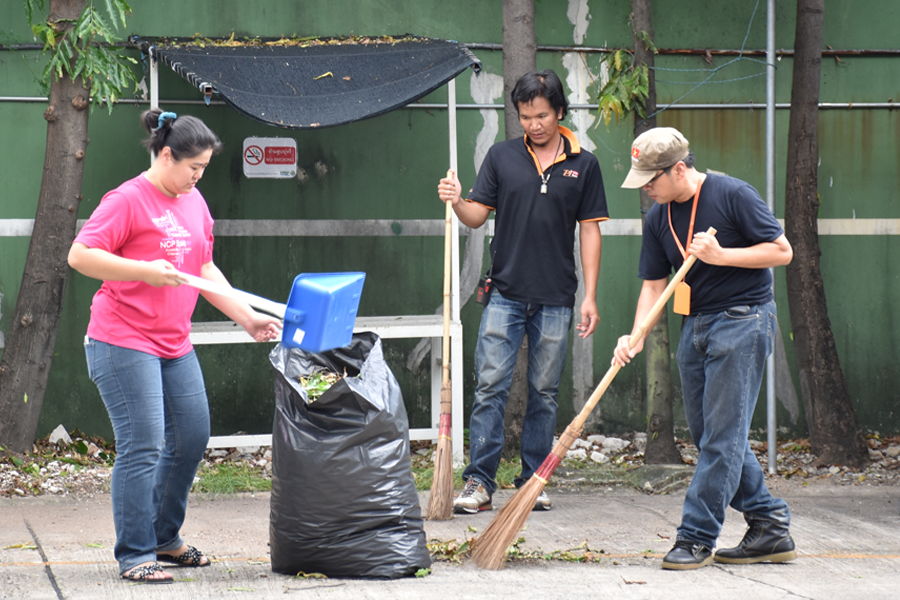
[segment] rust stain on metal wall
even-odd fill
[[[702,110],[692,110],[664,111],[659,118],[659,125],[673,127],[683,133],[697,154],[697,147],[703,147],[707,156],[697,155],[698,164],[717,170],[723,170],[723,165],[736,159],[764,165],[766,151],[765,144],[765,117],[764,106],[759,110],[738,110],[728,109],[712,111]]]

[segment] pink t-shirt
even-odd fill
[[[100,248],[120,257],[146,261],[165,259],[182,272],[199,276],[203,264],[212,261],[213,235],[213,220],[203,196],[195,189],[177,198],[165,196],[143,174],[122,184],[105,195],[75,240],[91,248]],[[186,285],[155,287],[143,282],[105,281],[93,299],[88,334],[92,339],[166,358],[176,358],[187,354],[192,348],[189,339],[192,315],[199,293],[197,289]]]

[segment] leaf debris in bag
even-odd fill
[[[313,402],[317,399],[334,384],[341,379],[347,377],[346,368],[343,375],[334,372],[326,371],[322,371],[316,372],[305,377],[298,377],[299,382],[307,393],[309,402]]]

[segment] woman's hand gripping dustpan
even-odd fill
[[[178,278],[186,284],[201,290],[245,302],[253,307],[278,317],[284,321],[281,344],[287,347],[298,348],[312,352],[320,352],[349,345],[351,340],[365,275],[361,272],[341,272],[337,273],[300,273],[294,280],[287,304],[278,303],[220,283],[183,273],[178,273]]]

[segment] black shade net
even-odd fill
[[[471,66],[478,73],[482,63],[459,42],[405,35],[401,38],[353,38],[349,40],[320,41],[310,45],[269,45],[258,43],[252,45],[230,46],[166,40],[154,41],[132,36],[131,44],[153,54],[207,96],[218,95],[242,114],[261,122],[288,129],[305,129],[335,126],[380,115],[415,101],[443,85]]]

